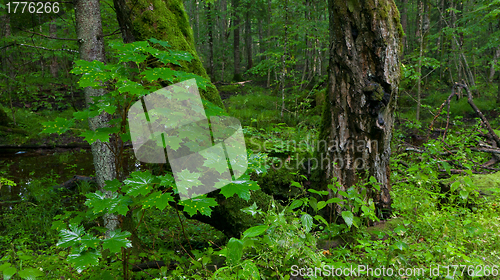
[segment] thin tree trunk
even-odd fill
[[[285,104],[285,87],[286,77],[287,67],[286,62],[288,59],[288,53],[287,55],[288,47],[288,0],[285,0],[285,17],[284,36],[284,40],[282,60],[282,64],[281,83],[280,82],[281,88],[282,97],[281,114],[281,115],[282,120],[284,116]]]
[[[50,71],[53,78],[57,78],[58,76],[58,74],[59,66],[57,57],[54,53],[52,56],[50,67]],[[55,23],[55,19],[54,18],[51,22],[51,23],[49,26],[49,36],[53,38],[56,38],[57,36],[57,27]]]
[[[233,36],[234,41],[233,45],[234,51],[234,73],[233,80],[236,81],[240,81],[242,80],[240,72],[240,21],[238,8],[239,4],[239,0],[233,0],[233,10],[234,16],[233,14],[234,27]]]
[[[493,59],[491,63],[489,75],[489,76],[488,80],[490,84],[491,82],[492,84],[493,80],[495,73],[495,65],[497,64],[498,60],[500,57],[500,47],[498,47],[495,52]]]
[[[408,0],[403,0],[402,3],[401,23],[403,29],[405,33],[405,37],[404,35],[403,40],[402,46],[403,45],[405,51],[403,52],[402,53],[402,57],[408,48],[407,39],[408,28],[407,30],[407,28],[408,14],[407,16],[408,10]]]
[[[208,33],[208,37],[209,59],[209,69],[210,77],[213,83],[215,81],[215,77],[214,58],[214,53],[213,26],[213,15],[212,17],[213,4],[209,2],[207,2],[207,17]]]
[[[80,59],[88,61],[98,61],[105,62],[105,56],[101,17],[99,4],[99,0],[74,0],[75,12],[75,17],[77,34],[80,44],[79,49]],[[104,190],[105,181],[116,179],[117,173],[115,157],[109,145],[98,140],[91,145],[96,176],[96,181],[100,190],[110,196],[110,192]],[[89,119],[89,126],[92,131],[98,128],[108,127],[112,116],[104,112],[97,116]],[[84,89],[87,104],[93,103],[93,97],[101,96],[105,94],[105,89],[95,89],[88,87]],[[108,230],[107,235],[118,227],[118,221],[115,215],[107,214],[104,216],[105,226]]]
[[[251,14],[250,10],[251,6],[250,1],[248,1],[247,4],[245,16],[245,39],[247,62],[247,70],[251,69],[253,67],[252,52],[252,40],[251,19]]]

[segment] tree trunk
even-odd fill
[[[247,3],[245,18],[245,40],[247,59],[247,70],[251,69],[253,67],[252,52],[252,41],[251,20],[251,13],[250,11],[251,5],[249,0]]]
[[[50,67],[50,71],[53,78],[57,78],[58,77],[58,73],[59,67],[57,56],[54,54],[52,54],[52,57]],[[55,38],[57,37],[57,25],[55,24],[55,20],[54,18],[51,22],[51,23],[49,26],[49,33],[50,37]]]
[[[403,29],[405,33],[407,33],[408,32],[407,27],[408,17],[407,12],[408,14],[408,0],[403,0],[402,3],[401,23]],[[404,50],[408,49],[408,47],[406,37],[407,37],[406,34],[405,34],[403,38],[403,42],[402,44],[404,48]],[[404,54],[404,52],[402,52],[402,57]]]
[[[491,63],[489,75],[489,76],[488,80],[490,84],[491,82],[492,84],[493,80],[495,73],[495,65],[497,64],[498,60],[500,57],[500,47],[498,47],[495,52],[493,59]]]
[[[182,1],[178,0],[165,0],[161,1],[145,0],[138,1],[134,0],[114,0],[123,2],[126,5],[133,35],[137,41],[141,41],[153,38],[166,41],[171,45],[174,50],[189,52],[194,58],[189,62],[181,62],[182,68],[179,70],[189,73],[193,73],[203,77],[209,79],[205,69],[200,60],[195,48],[192,30],[186,13]],[[210,82],[206,90],[200,90],[201,97],[223,108],[223,105],[216,87]]]
[[[240,72],[240,21],[239,14],[238,10],[239,0],[233,0],[233,8],[234,26],[233,37],[234,41],[233,45],[234,51],[234,73],[233,80],[236,81],[241,81],[242,79]]]
[[[213,15],[212,17],[213,4],[209,2],[205,5],[207,5],[207,16],[208,34],[208,38],[209,58],[209,71],[212,82],[215,81],[214,57],[214,51],[213,44],[214,46],[213,33]]]
[[[105,62],[104,44],[100,11],[99,0],[74,0],[75,12],[75,16],[77,35],[80,45],[79,47],[80,59],[88,61],[98,61]],[[91,145],[91,147],[96,175],[96,179],[99,189],[105,193],[109,194],[109,192],[104,191],[105,181],[115,179],[117,174],[115,157],[108,145],[98,140]],[[104,112],[98,116],[89,119],[89,126],[92,131],[98,128],[108,127],[112,116]],[[96,96],[101,96],[105,94],[105,89],[94,89],[88,86],[84,91],[87,104],[90,104],[94,102],[92,98]],[[107,234],[118,226],[118,221],[115,215],[107,214],[104,216],[105,226],[108,230]]]
[[[367,182],[372,175],[380,185],[380,192],[369,186],[366,199],[373,199],[380,217],[387,217],[391,205],[389,160],[391,152],[390,145],[400,77],[400,55],[403,33],[397,8],[392,0],[380,0],[375,2],[367,0],[353,1],[344,1],[328,0],[330,26],[330,57],[328,73],[327,103],[324,107],[323,117],[320,133],[319,151],[316,165],[322,172],[326,184],[336,176],[342,190],[361,182]],[[341,206],[331,207],[330,217],[340,213]],[[330,197],[336,196],[330,191]]]

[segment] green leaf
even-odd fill
[[[10,279],[17,271],[18,270],[14,267],[10,266],[11,265],[10,263],[6,263],[7,267],[4,268],[0,270],[1,271],[3,271],[3,279]]]
[[[243,176],[239,178],[242,180],[233,181],[229,184],[221,188],[221,192],[219,192],[227,198],[231,197],[235,194],[236,194],[241,198],[247,201],[249,201],[249,200],[251,196],[251,192],[249,191],[255,191],[259,189],[261,189],[260,188],[257,183],[257,182],[250,180],[246,180],[247,176],[243,174]]]
[[[170,201],[174,201],[174,198],[172,197],[170,193],[163,193],[160,191],[158,191],[151,194],[146,198],[143,200],[143,204],[142,208],[144,209],[149,208],[154,206],[163,211]]]
[[[156,38],[151,38],[147,41],[149,41],[154,44],[158,44],[165,48],[171,48],[171,46],[168,42],[155,39]]]
[[[121,215],[126,215],[129,210],[128,206],[133,203],[129,196],[125,196],[115,193],[114,193],[112,197],[107,199],[106,200],[105,202],[109,213],[113,214],[117,213]]]
[[[73,113],[73,117],[78,120],[86,120],[90,118],[92,118],[99,115],[99,112],[97,111],[92,111],[89,109],[84,109],[86,110],[78,111]]]
[[[312,229],[313,223],[313,218],[309,214],[305,214],[301,216],[301,219],[303,227],[305,227],[306,231],[307,232],[308,232]]]
[[[229,241],[227,245],[227,247],[228,251],[226,256],[227,260],[227,262],[231,265],[235,265],[239,263],[243,254],[243,242],[240,240],[236,238],[232,237]]]
[[[105,127],[103,128],[99,128],[94,131],[90,130],[84,131],[79,135],[86,138],[84,140],[91,144],[99,140],[102,142],[109,142],[110,134],[116,133],[118,132],[118,128],[112,127]]]
[[[317,205],[317,209],[318,211],[325,207],[327,204],[325,201],[319,201]]]
[[[45,274],[41,271],[39,269],[33,268],[27,268],[18,272],[18,275],[23,279],[29,279],[27,280],[35,279],[38,277],[45,276]]]
[[[464,200],[466,200],[468,198],[469,194],[469,192],[465,190],[461,190],[460,193],[460,197]]]
[[[250,260],[245,260],[242,264],[242,268],[241,275],[243,279],[256,280],[260,280],[260,276],[258,268],[256,267],[255,263]]]
[[[348,226],[350,228],[352,226],[354,218],[353,213],[350,211],[343,211],[341,214],[341,215]]]
[[[130,241],[126,239],[127,237],[131,236],[131,233],[127,231],[123,232],[119,229],[112,231],[109,234],[109,238],[104,239],[103,242],[103,248],[104,250],[109,249],[111,253],[117,253],[121,251],[121,248],[128,248],[132,247],[132,245]]]
[[[408,245],[405,243],[401,241],[399,241],[395,243],[394,246],[398,249],[402,251],[406,249],[407,247],[408,249]]]
[[[302,206],[304,202],[301,200],[293,200],[290,206],[289,205],[289,209],[291,209],[292,210]]]
[[[78,273],[80,273],[85,269],[91,266],[93,266],[98,265],[99,261],[99,257],[102,255],[97,251],[93,250],[89,250],[80,253],[68,255],[67,260],[74,265],[77,270]]]
[[[60,239],[57,245],[64,248],[72,246],[79,245],[80,237],[81,236],[85,233],[83,227],[74,224],[70,224],[69,228],[71,229],[67,230],[63,230],[59,232]]]
[[[103,188],[104,190],[113,192],[117,192],[119,188],[120,188],[122,184],[121,183],[118,179],[114,178],[116,179],[110,180],[105,181],[105,184]]]
[[[338,203],[346,201],[337,197],[333,197],[335,198],[332,198],[326,201],[327,204],[333,203],[337,204]]]
[[[97,192],[85,194],[88,199],[85,203],[92,211],[95,214],[103,212],[107,209],[108,205],[106,195],[100,191],[95,191]]]
[[[255,237],[260,235],[264,233],[268,228],[268,226],[266,225],[262,225],[258,226],[255,226],[248,229],[243,233],[243,239],[246,238]]]
[[[160,179],[160,186],[166,187],[167,188],[174,187],[175,185],[175,181],[174,177],[170,174],[167,174],[163,176],[159,176],[156,178]]]
[[[243,212],[249,214],[253,216],[256,214],[260,214],[263,212],[259,210],[255,202],[250,206],[242,209],[240,210]]]
[[[404,226],[400,225],[394,229],[394,232],[399,235],[403,235],[407,230]]]
[[[107,80],[111,77],[109,72],[107,72],[105,64],[102,62],[97,60],[91,61],[79,60],[75,62],[75,67],[69,72],[78,75],[82,75],[78,83],[80,87],[99,87],[102,83],[102,82]]]
[[[312,189],[308,189],[309,192],[323,196],[321,195],[327,195],[330,193],[327,191],[319,191]]]
[[[177,76],[178,72],[169,68],[152,68],[154,69],[149,69],[142,72],[141,74],[144,75],[145,79],[150,82],[151,82],[155,81],[159,79],[171,82],[174,82],[175,77]]]
[[[41,133],[48,133],[46,134],[54,133],[58,133],[59,135],[65,132],[71,128],[74,124],[74,120],[73,119],[69,119],[69,120],[63,118],[57,117],[54,121],[48,122],[44,122],[42,123],[43,127],[43,129]]]
[[[83,248],[87,249],[90,248],[96,249],[100,244],[100,239],[97,238],[93,236],[87,234],[80,239],[81,245],[83,245]]]
[[[192,216],[199,212],[203,215],[210,216],[212,211],[213,210],[209,207],[214,207],[218,205],[214,198],[199,197],[197,198],[181,201],[179,204],[185,207],[184,208],[183,211],[187,212],[190,216]]]
[[[133,197],[140,195],[140,194],[144,196],[148,194],[152,189],[151,185],[155,178],[148,170],[143,172],[139,171],[135,171],[130,174],[130,178],[124,181],[127,191],[126,189],[127,194]]]

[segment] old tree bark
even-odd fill
[[[366,199],[372,199],[377,209],[377,215],[383,217],[390,213],[391,200],[390,193],[390,179],[389,160],[391,152],[390,145],[394,120],[393,113],[395,109],[400,77],[400,65],[399,56],[402,46],[403,31],[400,23],[398,10],[393,0],[329,0],[330,32],[330,57],[327,96],[328,101],[324,109],[319,146],[318,163],[328,184],[335,176],[344,190],[358,183],[367,182],[370,176],[375,177],[380,187],[380,191],[368,186]],[[342,208],[339,206],[331,208],[330,217],[338,215]],[[330,193],[331,198],[337,194]]]

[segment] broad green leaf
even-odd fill
[[[350,228],[352,226],[354,218],[353,213],[350,211],[343,211],[341,214],[341,215],[348,226]]]
[[[44,273],[38,269],[34,268],[27,268],[18,272],[18,275],[23,279],[31,280],[33,279],[37,279],[38,277],[45,276],[45,273]]]
[[[126,189],[127,194],[133,197],[137,196],[140,194],[144,196],[150,192],[152,188],[152,184],[155,178],[148,170],[143,172],[139,171],[136,171],[131,173],[129,178],[124,181],[127,191]]]
[[[78,111],[73,113],[73,117],[78,120],[86,120],[90,118],[92,118],[100,114],[99,113],[99,112],[95,110],[96,111],[92,111],[88,109],[84,109],[86,110]]]
[[[86,249],[91,248],[96,249],[100,244],[100,239],[97,238],[93,236],[87,234],[80,239],[81,245]]]
[[[245,179],[246,177],[244,174],[243,176],[239,178],[243,180],[241,180],[233,181],[229,184],[221,188],[221,192],[219,192],[227,198],[231,197],[235,194],[236,194],[241,198],[247,201],[249,200],[251,196],[251,192],[249,191],[255,191],[259,189],[261,189],[260,188],[257,183],[257,182]]]
[[[250,260],[245,260],[242,264],[242,271],[241,273],[244,278],[244,279],[255,280],[260,280],[260,276],[259,271],[255,264]]]
[[[403,251],[404,250],[409,247],[408,246],[406,243],[405,243],[401,241],[399,241],[395,243],[394,246],[398,249]]]
[[[220,174],[224,173],[228,171],[228,165],[224,154],[220,155],[220,156],[216,153],[203,153],[201,154],[204,158],[203,166],[205,166],[211,169],[215,170]]]
[[[469,194],[469,192],[465,190],[461,190],[460,193],[460,197],[464,200],[466,200],[468,198]]]
[[[131,236],[131,232],[123,232],[119,229],[112,231],[109,234],[109,238],[104,239],[103,242],[103,249],[109,249],[111,253],[116,253],[120,252],[122,247],[128,248],[132,247],[132,245],[130,241],[126,239],[127,237]]]
[[[109,191],[116,192],[120,188],[122,184],[121,183],[118,179],[114,178],[116,179],[110,180],[105,181],[105,186],[103,188],[104,190]]]
[[[202,99],[203,106],[204,106],[207,117],[220,116],[228,116],[228,113],[224,111],[225,110],[212,103],[206,100]]]
[[[202,185],[202,184],[199,180],[199,178],[201,174],[197,172],[190,172],[189,170],[185,169],[180,172],[176,173],[177,180],[185,182],[184,183],[184,187],[188,188]]]
[[[293,200],[290,206],[289,205],[289,209],[291,209],[292,210],[302,206],[304,202],[301,200],[296,199],[298,200]]]
[[[323,217],[319,215],[315,215],[314,218],[319,221],[326,225],[330,224],[323,218]]]
[[[87,201],[86,199],[85,205],[89,206],[93,213],[95,214],[103,212],[107,209],[108,205],[108,200],[106,199],[106,195],[100,191],[95,191],[97,192],[85,194],[88,199]]]
[[[143,204],[142,208],[144,209],[149,208],[155,206],[159,209],[162,210],[167,206],[169,201],[174,201],[174,199],[171,195],[170,193],[163,193],[160,191],[158,191],[151,194],[146,198],[143,200]]]
[[[156,178],[160,179],[160,186],[162,186],[168,188],[175,186],[175,181],[174,177],[170,174],[167,174],[163,176],[159,176]]]
[[[147,81],[151,82],[155,81],[159,79],[171,82],[173,82],[178,72],[169,68],[152,68],[154,69],[149,69],[142,72]]]
[[[76,269],[78,273],[80,273],[88,267],[98,265],[99,261],[99,257],[102,255],[97,251],[93,250],[89,250],[76,254],[70,254],[67,258],[68,262],[72,263]]]
[[[79,245],[80,236],[81,236],[85,233],[83,227],[74,224],[70,224],[69,228],[71,229],[67,230],[63,230],[59,232],[60,239],[57,245],[62,247],[65,248],[67,247]]]
[[[394,232],[399,235],[403,235],[407,230],[404,226],[400,225],[394,229]]]
[[[130,93],[130,94],[138,97],[143,96],[149,94],[149,91],[144,88],[141,84],[134,82],[128,81],[124,81],[121,83],[117,83],[118,91],[118,92],[122,93],[126,93],[126,92]]]
[[[73,119],[69,119],[69,120],[62,118],[58,117],[54,120],[56,121],[46,122],[42,123],[43,127],[43,129],[41,133],[48,133],[46,134],[54,133],[58,133],[59,135],[65,132],[71,128],[74,124],[74,120]]]
[[[305,227],[306,231],[307,232],[308,232],[312,229],[313,223],[313,218],[309,214],[305,214],[301,216],[301,219],[303,227]]]
[[[171,48],[171,46],[168,42],[160,40],[153,38],[151,38],[147,40],[154,44],[158,44],[165,48]]]
[[[248,229],[243,233],[243,239],[245,238],[254,237],[258,236],[262,234],[267,230],[268,226],[266,225],[262,225],[258,226],[255,226]]]
[[[327,204],[325,201],[319,201],[317,205],[317,209],[318,211],[325,207]]]
[[[118,132],[118,128],[112,127],[105,127],[103,128],[99,128],[94,131],[90,130],[84,131],[79,135],[86,138],[84,140],[91,144],[99,140],[102,142],[109,142],[110,135],[114,133]]]
[[[129,196],[125,196],[115,193],[114,193],[113,197],[106,200],[107,208],[108,208],[108,212],[112,214],[117,213],[121,215],[126,215],[129,210],[128,206],[133,203]]]
[[[195,215],[198,212],[203,215],[208,216],[212,215],[211,214],[212,210],[210,207],[214,207],[218,205],[214,198],[208,198],[205,197],[201,198],[196,198],[182,201],[178,204],[184,206],[183,212],[184,210],[186,212],[191,216]]]
[[[233,237],[229,241],[227,245],[227,252],[226,259],[227,257],[227,262],[232,265],[235,265],[239,263],[243,254],[243,243],[242,241],[238,239]]]
[[[4,278],[2,279],[6,280],[10,279],[17,271],[18,270],[14,267],[9,267],[3,270],[3,276]]]

